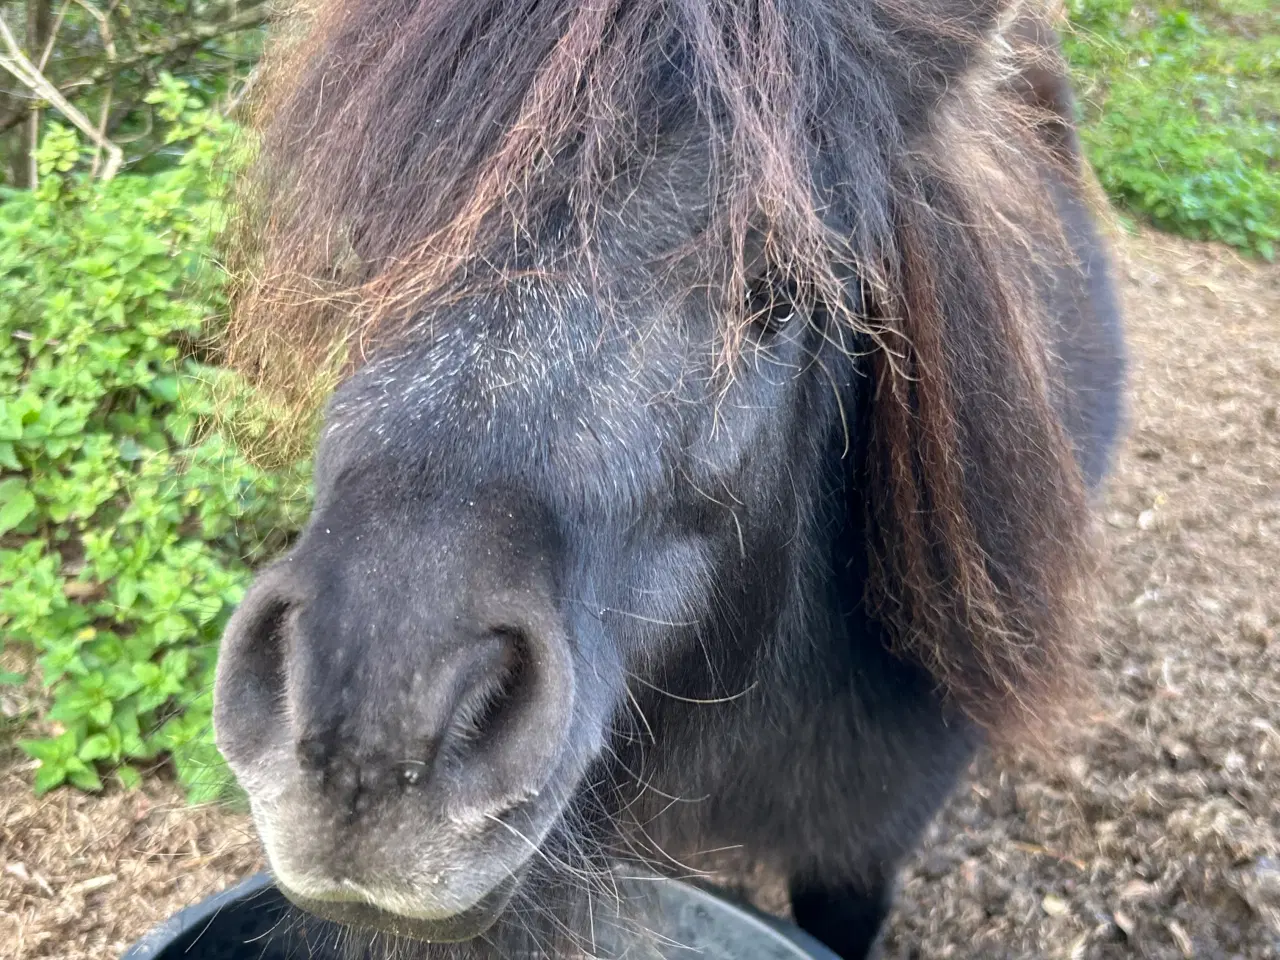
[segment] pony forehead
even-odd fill
[[[732,221],[762,215],[781,242],[813,219],[814,154],[825,153],[826,179],[857,201],[862,223],[871,223],[884,202],[889,157],[905,149],[907,136],[967,65],[991,48],[985,38],[1001,3],[948,0],[809,0],[739,4],[710,0],[610,2],[499,0],[337,0],[317,6],[302,37],[270,58],[260,113],[264,145],[261,185],[272,212],[266,254],[290,260],[345,234],[366,265],[427,257],[467,262],[478,233],[497,241],[534,226],[551,205],[568,202],[584,222],[620,175],[645,162],[671,132],[693,125],[706,152],[699,165],[728,195],[722,213]]]
[[[263,370],[275,368],[272,343],[287,343],[318,370],[338,355],[360,362],[371,345],[403,332],[468,273],[517,265],[543,267],[570,248],[586,255],[598,296],[641,261],[653,273],[699,261],[682,279],[688,284],[721,288],[727,356],[736,344],[758,239],[771,259],[838,304],[840,278],[854,271],[882,286],[879,267],[894,242],[893,207],[912,139],[927,134],[925,119],[963,74],[994,49],[987,36],[1006,0],[629,0],[329,0],[308,6],[268,56],[258,106],[260,156],[241,184],[238,229],[228,233],[227,258],[242,277],[227,334],[232,364],[240,353]],[[982,129],[989,118],[974,113],[968,126]]]

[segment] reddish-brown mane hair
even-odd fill
[[[1053,160],[1009,77],[994,37],[1016,13],[1006,0],[319,0],[317,8],[296,10],[268,66],[257,116],[261,152],[246,182],[234,260],[243,278],[227,340],[228,360],[278,396],[310,402],[370,350],[411,329],[406,322],[487,272],[552,257],[591,262],[596,228],[612,182],[652,154],[663,131],[692,130],[711,146],[710,203],[701,250],[728,303],[746,302],[748,236],[761,231],[769,259],[847,324],[874,337],[877,383],[868,482],[875,601],[903,652],[925,664],[969,714],[992,730],[1016,728],[1039,715],[1069,671],[1086,513],[1082,482],[1051,399],[1054,374],[1041,341],[1033,246],[1017,223],[1049,221],[1041,172]],[[539,233],[553,212],[568,208],[574,229],[555,245]],[[856,311],[843,280],[853,274],[871,291],[871,309]],[[724,330],[729,366],[741,315],[727,309]]]

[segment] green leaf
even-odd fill
[[[54,636],[45,640],[43,647],[47,652],[38,660],[47,686],[53,684],[65,675],[82,675],[87,673],[87,668],[80,654],[81,643],[75,640],[65,640],[60,637]]]
[[[67,778],[67,771],[62,767],[43,766],[36,771],[33,786],[34,792],[38,795],[43,795],[64,783]]]
[[[178,380],[176,376],[162,376],[152,380],[147,389],[154,396],[170,404],[177,402],[179,393]]]
[[[103,694],[114,702],[122,701],[138,691],[142,685],[136,676],[121,669],[115,669],[108,675]],[[121,649],[125,648],[120,644]]]
[[[87,738],[78,751],[79,760],[90,762],[110,757],[113,752],[110,740],[106,734],[100,733]]]
[[[30,756],[46,765],[61,765],[74,753],[74,737],[70,734],[64,734],[57,738],[41,740],[27,740],[19,741],[19,747]]]
[[[114,771],[115,775],[124,789],[130,791],[135,790],[141,786],[142,782],[142,776],[135,768],[129,765],[122,765]]]
[[[89,711],[88,714],[89,719],[99,727],[106,726],[110,721],[113,713],[114,707],[113,703],[109,700],[104,700],[94,705]]]
[[[24,522],[36,509],[36,498],[21,479],[11,478],[0,483],[0,534],[6,533]]]
[[[67,778],[74,786],[87,792],[99,792],[103,786],[102,781],[94,770],[87,766],[81,764],[73,769],[69,767]]]
[[[0,466],[13,471],[18,471],[22,470],[22,465],[17,456],[14,444],[9,441],[0,442]]]
[[[19,748],[40,762],[35,779],[34,787],[36,794],[43,794],[65,782],[71,773],[84,767],[76,757],[77,743],[78,738],[76,730],[69,730],[58,737],[42,740],[27,740],[19,742]]]

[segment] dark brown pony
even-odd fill
[[[269,61],[259,116],[261,152],[243,193],[244,218],[232,253],[243,277],[227,358],[305,421],[307,404],[335,383],[316,454],[316,512],[296,548],[260,577],[227,632],[217,692],[218,741],[248,793],[279,881],[300,905],[332,919],[465,946],[421,948],[499,954],[546,944],[589,951],[590,877],[619,855],[678,872],[731,866],[775,876],[788,887],[797,921],[848,958],[871,950],[900,864],[983,738],[1033,733],[1070,683],[1086,567],[1087,490],[1101,480],[1120,417],[1121,337],[1102,252],[1086,212],[1069,88],[1041,13],[993,0],[338,0],[297,12]]]

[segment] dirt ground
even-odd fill
[[[1100,652],[1096,659],[1097,711],[1084,742],[1065,744],[1060,756],[997,766],[987,762],[940,820],[927,847],[908,870],[886,954],[891,957],[1280,958],[1280,512],[1280,267],[1246,265],[1222,249],[1149,234],[1125,244],[1119,268],[1132,360],[1129,434],[1100,511],[1106,557]]]
[[[1096,658],[1097,703],[1083,739],[1068,739],[1054,756],[980,763],[903,876],[898,908],[885,945],[885,958],[1280,958],[1280,381],[1280,267],[1244,263],[1226,250],[1149,233],[1120,241],[1118,271],[1125,302],[1133,365],[1129,435],[1099,514],[1106,558],[1100,652]],[[65,790],[38,801],[30,794],[30,763],[12,747],[12,730],[0,731],[0,960],[114,958],[150,925],[261,866],[245,817],[183,807],[176,788],[152,780],[140,793],[93,798]]]

